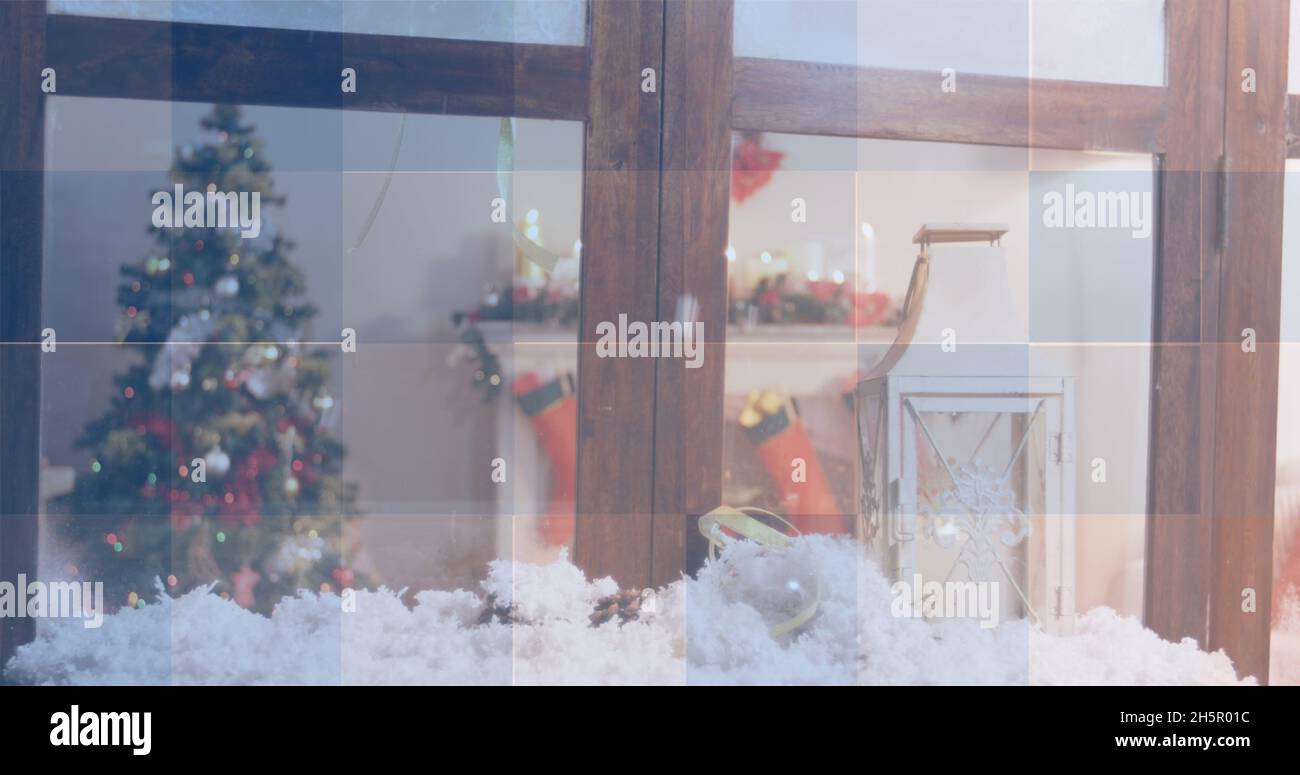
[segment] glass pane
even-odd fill
[[[122,2],[118,0],[49,0],[49,12],[91,16],[339,32],[566,45],[584,45],[586,38],[586,0],[494,0],[485,3],[472,0],[215,0],[146,0],[142,2]]]
[[[1164,83],[1164,0],[1116,0],[1105,4],[1072,0],[913,0],[906,2],[883,0],[737,0],[735,15],[735,52],[737,56],[788,59],[867,67],[936,71],[951,68],[957,71],[993,75],[1152,85]]]
[[[998,549],[1033,608],[1062,609],[1062,626],[1102,606],[1136,618],[1142,614],[1153,283],[1153,161],[1150,157],[1082,152],[1028,152],[1023,149],[769,134],[735,136],[728,257],[729,311],[724,418],[724,503],[775,510],[804,531],[849,526],[869,540],[885,573],[903,568],[890,554],[885,512],[901,495],[896,488],[908,447],[918,456],[911,464],[934,476],[918,485],[933,500],[955,484],[946,467],[971,463],[980,440],[1004,462],[1012,439],[1026,438],[1026,449],[1008,474],[1017,502],[1029,521],[1029,537]],[[955,353],[970,352],[977,366],[995,344],[1005,368],[988,376],[1012,380],[991,394],[1021,395],[1044,379],[1057,380],[1044,409],[1053,420],[1024,429],[1032,408],[979,409],[985,383],[935,384],[916,391],[956,402],[957,409],[916,408],[945,454],[936,455],[927,439],[896,436],[908,416],[901,403],[890,405],[887,384],[902,385],[897,371],[872,388],[866,378],[898,352],[942,351],[944,324],[929,332],[899,330],[912,316],[906,303],[921,248],[913,239],[926,224],[935,229],[998,226],[999,239],[964,237],[968,244],[935,244],[928,260],[930,292],[947,283],[958,290],[948,302],[931,301],[927,309],[952,315]],[[955,544],[932,553],[924,572],[944,578],[957,557]],[[1020,594],[1003,586],[1002,610],[1012,617],[1026,613]],[[947,270],[971,260],[992,273],[952,279]],[[911,336],[911,347],[889,351],[899,335]],[[938,508],[931,500],[914,498],[912,509]],[[924,376],[969,376],[943,367]],[[792,480],[791,467],[797,457],[803,480]]]
[[[1041,539],[1047,510],[1047,440],[1050,429],[1041,405],[1035,405],[1033,412],[913,411],[913,444],[916,449],[916,510],[921,538],[912,568],[924,577],[965,580],[988,584],[1002,616],[1024,617],[1034,608],[1046,615],[1047,595],[1030,583],[1029,570],[1047,562],[1042,550],[1031,553],[1030,534]]]
[[[43,325],[56,329],[59,347],[42,374],[43,577],[103,580],[108,611],[155,602],[154,576],[172,596],[213,582],[212,592],[265,615],[296,591],[412,590],[473,590],[482,595],[493,559],[553,560],[572,541],[576,456],[577,288],[583,128],[578,123],[387,114],[52,97],[48,103]],[[181,228],[155,227],[157,194],[254,190],[240,229],[223,228],[203,206],[182,210]],[[344,682],[367,661],[295,666],[276,681]],[[129,679],[167,681],[172,664],[160,662]],[[508,651],[495,678],[488,667],[476,680],[510,682]],[[346,619],[336,624],[335,649],[347,646]],[[503,144],[513,150],[513,165],[498,170]],[[555,258],[551,272],[533,263],[539,254]]]
[[[1277,456],[1273,565],[1274,574],[1270,672],[1271,684],[1300,685],[1300,305],[1295,301],[1300,294],[1300,204],[1300,162],[1288,159],[1286,180],[1280,326]]]

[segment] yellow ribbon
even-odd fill
[[[736,508],[721,506],[699,517],[699,530],[709,543],[709,555],[711,560],[717,560],[717,550],[724,547],[732,540],[723,533],[724,528],[762,545],[777,548],[787,548],[793,541],[794,537],[782,532],[746,513],[751,512],[768,516],[789,527],[797,536],[801,533],[794,525],[778,515],[764,509],[753,507]],[[822,580],[818,575],[816,593],[812,602],[795,616],[770,628],[769,632],[774,638],[790,634],[811,620],[818,610],[822,593]]]

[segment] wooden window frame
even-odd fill
[[[23,343],[39,343],[42,270],[44,101],[40,93],[40,76],[44,58],[45,7],[43,3],[0,3],[0,269],[0,549],[0,578],[16,579],[19,573],[35,576],[38,539],[39,477],[40,347]],[[17,645],[35,637],[35,619],[10,617],[0,619],[0,667]]]
[[[1166,85],[1150,87],[966,75],[960,95],[939,95],[934,74],[732,57],[733,0],[593,0],[585,46],[553,46],[47,15],[44,0],[0,4],[0,296],[0,435],[0,577],[35,572],[38,501],[44,98],[39,89],[41,68],[56,67],[61,95],[577,120],[586,123],[579,348],[578,523],[575,556],[590,574],[613,574],[626,586],[671,582],[699,554],[693,521],[721,498],[727,230],[731,131],[741,130],[1148,153],[1156,155],[1160,218],[1156,244],[1145,618],[1159,634],[1226,649],[1243,674],[1267,676],[1281,263],[1281,174],[1286,156],[1300,157],[1300,106],[1286,95],[1288,4],[1257,0],[1166,0]],[[697,298],[706,338],[705,368],[688,370],[675,361],[597,358],[595,324],[624,312],[638,319],[667,319],[687,292]],[[0,630],[0,661],[34,634],[31,620],[7,619]],[[339,69],[364,66],[367,88],[345,96],[336,88]],[[1235,332],[1255,328],[1259,352],[1243,359]],[[1235,74],[1247,66],[1257,69],[1258,92],[1239,92]],[[1241,613],[1240,591],[1254,587],[1262,615]],[[660,87],[650,94],[639,89],[642,68],[655,67]]]

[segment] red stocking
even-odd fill
[[[513,390],[516,400],[529,418],[550,465],[551,473],[547,507],[539,523],[539,532],[544,543],[551,546],[559,546],[571,543],[574,535],[575,517],[577,434],[577,403],[572,375],[565,375],[544,383],[535,372],[529,372],[516,379]]]
[[[782,510],[801,533],[847,534],[846,521],[804,428],[792,409],[774,393],[765,393],[751,399],[741,416],[741,422],[757,446],[758,456],[763,463],[780,498]],[[796,466],[796,460],[802,460],[802,466]]]
[[[1282,612],[1282,604],[1287,594],[1292,591],[1300,592],[1300,488],[1289,482],[1283,482],[1277,487],[1273,553],[1273,578],[1272,623],[1275,628],[1280,624],[1279,616]]]

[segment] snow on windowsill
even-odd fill
[[[1082,616],[1072,636],[1050,636],[1019,620],[982,630],[974,620],[927,621],[891,616],[889,583],[853,542],[810,535],[779,551],[739,542],[698,574],[657,591],[651,611],[625,623],[589,624],[594,605],[617,590],[610,578],[589,582],[566,558],[547,566],[497,561],[480,591],[419,592],[410,608],[392,591],[358,592],[355,612],[344,613],[337,595],[306,593],[282,601],[271,618],[254,614],[204,589],[107,616],[101,629],[85,629],[79,620],[43,621],[37,641],[20,649],[5,673],[9,681],[43,684],[527,684],[549,683],[750,684],[1213,684],[1238,682],[1226,654],[1201,652],[1192,640],[1167,643],[1133,619],[1102,608]],[[819,577],[823,589],[818,615],[793,637],[772,638],[768,627],[800,610]],[[514,606],[513,623],[480,623],[489,594],[498,606]]]

